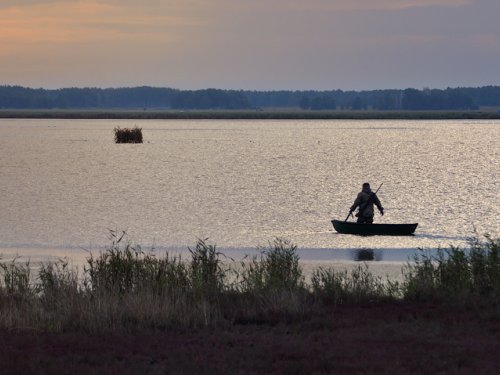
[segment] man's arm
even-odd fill
[[[352,212],[361,204],[362,197],[361,199],[361,193],[358,193],[358,195],[350,209],[351,213]]]
[[[383,206],[382,206],[380,201],[376,195],[377,194],[373,194],[373,201],[377,207],[383,217],[384,213],[384,209]]]

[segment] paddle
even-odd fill
[[[352,216],[353,211],[350,210],[349,213],[346,218],[344,222],[348,222],[347,221],[350,216]],[[380,185],[373,195],[376,195],[380,189],[383,184],[382,182]],[[370,202],[370,198],[367,202],[367,204]]]
[[[348,218],[353,215],[352,214],[353,211],[349,211],[349,213],[346,218],[344,222],[347,222]]]

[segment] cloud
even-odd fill
[[[131,1],[127,4],[115,1],[26,1],[21,2],[21,6],[12,6],[0,11],[0,43],[6,44],[61,43],[74,43],[126,39],[131,40],[145,38],[153,39],[158,38],[173,40],[175,35],[183,29],[194,28],[204,23],[203,19],[194,17],[190,18],[176,12],[159,12],[147,7],[140,7],[137,2]]]
[[[215,31],[224,29],[226,23],[231,26],[234,22],[231,18],[238,20],[258,22],[260,16],[266,18],[277,17],[278,21],[284,17],[303,12],[320,16],[330,13],[333,17],[339,12],[356,12],[386,11],[435,6],[457,7],[470,4],[471,0],[347,0],[340,1],[322,0],[310,0],[306,2],[299,0],[213,0],[209,2],[201,0],[150,0],[146,2],[142,0],[83,0],[79,1],[65,0],[4,0],[0,4],[0,41],[7,42],[9,37],[17,42],[28,41],[41,41],[54,42],[90,40],[97,38],[105,39],[140,35],[155,38],[169,34],[184,37],[209,27]]]
[[[60,0],[3,0],[0,4],[0,9],[5,8],[10,8],[14,7],[16,8],[28,6],[38,5],[52,3],[59,2],[63,2]]]
[[[334,1],[330,0],[310,0],[306,2],[301,0],[212,0],[221,9],[244,11],[262,11],[287,12],[307,11],[320,12],[364,11],[389,11],[416,8],[441,7],[459,7],[473,4],[476,0],[338,0]]]
[[[47,0],[7,1],[0,6],[0,77],[7,77],[13,83],[34,82],[43,86],[92,85],[168,85],[184,88],[218,87],[235,88],[350,88],[369,87],[412,86],[420,74],[431,77],[435,66],[438,80],[446,73],[451,77],[459,59],[462,65],[457,77],[472,77],[467,70],[479,65],[480,61],[498,62],[499,24],[496,20],[500,4],[494,0],[283,0]],[[476,70],[487,78],[496,74],[496,70],[482,67]],[[426,85],[434,85],[427,79]]]
[[[133,81],[143,85],[146,81],[144,74],[150,74],[147,82],[153,83],[158,70],[169,69],[164,60],[177,67],[179,72],[187,65],[182,59],[189,49],[195,50],[199,35],[209,35],[205,30],[212,20],[204,15],[207,4],[191,10],[176,2],[150,1],[146,7],[143,2],[126,0],[116,1],[83,0],[79,1],[27,1],[7,7],[0,8],[0,76],[4,85],[6,78],[9,83],[44,82],[44,86],[66,86],[62,82],[68,82],[72,85],[85,81],[95,84],[120,85],[119,81]]]
[[[351,10],[395,10],[426,7],[458,7],[472,4],[474,0],[399,0],[395,1],[391,0],[355,0],[343,3],[343,8]]]

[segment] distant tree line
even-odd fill
[[[181,90],[169,88],[144,87],[122,88],[68,88],[52,90],[27,88],[18,86],[0,86],[0,109],[139,109],[170,109],[181,110],[200,109],[204,110],[215,109],[226,110],[276,108],[299,108],[306,110],[473,110],[483,106],[500,106],[500,86],[489,86],[474,88],[425,89],[419,90],[410,88],[403,90],[389,89],[385,90],[353,91],[334,90],[330,91],[286,91],[255,91],[214,89],[192,90]]]

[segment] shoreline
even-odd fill
[[[123,120],[127,119],[146,120],[174,120],[178,119],[195,120],[207,120],[211,119],[218,120],[468,120],[500,120],[500,112],[486,111],[372,111],[368,110],[360,111],[346,111],[338,110],[334,111],[289,110],[193,110],[179,111],[175,110],[135,109],[74,109],[64,110],[60,109],[48,110],[26,109],[17,110],[5,109],[0,109],[0,119],[102,119]]]
[[[0,248],[0,263],[8,263],[14,261],[20,264],[28,262],[35,268],[42,264],[57,263],[60,261],[67,261],[70,267],[78,271],[82,271],[91,253],[95,256],[97,256],[105,251],[105,247],[88,250],[81,248],[77,249],[57,248],[29,248]],[[305,258],[299,255],[299,263],[302,268],[305,277],[309,279],[315,270],[331,268],[337,271],[345,271],[349,272],[361,265],[366,266],[369,271],[375,276],[394,281],[402,281],[402,271],[409,261],[382,260],[375,258],[371,260],[341,258],[319,259]],[[253,254],[249,254],[246,260],[244,260],[245,256],[234,257],[234,254],[226,254],[222,248],[222,254],[227,257],[227,261],[222,262],[228,265],[238,266],[243,262],[248,262]],[[184,261],[189,262],[190,252],[187,250],[180,252],[154,252],[160,260],[167,253],[170,255],[181,255]],[[258,249],[254,249],[254,255],[258,253]],[[144,249],[145,253],[149,253],[149,249]],[[341,251],[344,249],[336,249]]]

